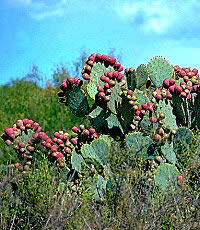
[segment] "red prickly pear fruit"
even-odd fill
[[[72,152],[71,148],[67,147],[65,147],[64,150],[67,154],[71,154]]]
[[[182,91],[180,95],[183,97],[186,97],[186,93],[183,91],[183,93]]]
[[[184,78],[183,78],[185,82],[189,81],[189,77],[188,76],[184,76]]]
[[[120,62],[116,61],[118,62],[115,62],[114,67],[115,69],[119,69],[121,65]]]
[[[52,143],[53,142],[51,138],[48,138],[46,141],[46,143]]]
[[[91,135],[95,138],[98,138],[98,134],[96,133],[95,133]]]
[[[64,157],[62,156],[64,155],[60,152],[57,152],[57,156],[55,157],[60,158]]]
[[[123,66],[121,65],[118,70],[119,72],[123,71]]]
[[[172,99],[172,95],[168,90],[166,93],[166,98],[168,99]]]
[[[195,75],[193,72],[188,72],[187,75],[190,79],[191,78]]]
[[[169,82],[171,86],[177,83],[176,82],[175,80],[171,78],[169,81]]]
[[[166,88],[168,88],[170,84],[169,81],[170,80],[166,78],[163,82],[163,86]]]
[[[135,104],[133,100],[131,100],[128,102],[130,105],[134,105]]]
[[[86,65],[85,67],[85,71],[88,73],[91,73],[92,67],[90,65]]]
[[[20,164],[19,163],[15,163],[15,167],[18,168],[20,167]]]
[[[23,124],[25,125],[29,123],[29,120],[27,119],[23,119]]]
[[[107,76],[103,75],[99,78],[104,82],[105,82],[106,77]]]
[[[25,152],[25,148],[20,148],[20,152],[23,153]]]
[[[86,73],[85,73],[82,75],[85,80],[90,80],[90,75],[89,75]]]
[[[191,93],[190,92],[190,89],[192,88],[189,87],[185,87],[187,88],[183,91],[187,94]]]
[[[138,117],[140,115],[140,111],[136,111],[135,113]]]
[[[59,163],[62,162],[63,159],[60,157],[58,158],[57,159],[57,160]]]
[[[96,55],[92,55],[87,59],[93,61],[94,63]]]
[[[156,123],[157,121],[157,119],[155,117],[151,117],[150,120],[152,123]]]
[[[13,148],[17,150],[19,150],[19,146],[18,145],[14,145],[14,147]]]
[[[71,83],[72,85],[74,82],[74,78],[70,76],[68,77],[67,78],[67,82]]]
[[[102,60],[102,55],[100,54],[96,54],[95,61],[98,62]]]
[[[165,133],[163,129],[161,127],[159,130],[159,135],[163,136]]]
[[[105,96],[104,100],[108,102],[109,100],[110,102],[110,97],[109,96]]]
[[[72,129],[72,130],[74,133],[78,133],[79,130],[78,127],[74,126]]]
[[[112,91],[110,90],[112,89],[107,89],[106,91],[106,95],[110,95]]]
[[[162,95],[160,94],[158,94],[154,97],[158,100],[161,100],[162,99]]]
[[[20,141],[19,145],[22,149],[23,148],[25,147],[25,143],[21,142]]]
[[[123,78],[123,74],[119,73],[117,79],[119,81],[121,81]]]
[[[147,105],[149,106],[153,106],[155,104],[151,102],[148,102]]]
[[[109,77],[105,77],[105,82],[108,83],[110,82],[110,78]]]
[[[87,60],[86,63],[90,66],[92,67],[94,65],[94,61],[90,60]]]
[[[131,96],[133,95],[133,91],[132,90],[128,90],[127,94]]]
[[[161,112],[159,114],[159,119],[164,119],[165,118],[165,114]]]
[[[196,75],[198,72],[199,71],[195,68],[191,70],[193,71],[192,72]]]
[[[149,106],[148,110],[152,112],[154,111],[153,106]]]
[[[156,89],[156,93],[159,94],[161,94],[161,88],[163,87],[158,88],[160,89]]]
[[[189,93],[186,97],[187,99],[191,99],[191,94]]]
[[[181,86],[176,85],[175,87],[175,91],[178,93],[181,93],[183,90]]]
[[[112,79],[109,83],[109,84],[111,87],[115,86],[115,81],[113,80]]]
[[[175,91],[175,86],[177,85],[173,85],[169,87],[169,91],[172,93],[176,92]]]
[[[182,87],[182,85],[186,85],[186,84],[183,80],[180,84]]]
[[[104,87],[108,89],[109,87],[110,89],[110,87],[109,83],[105,83],[104,86]]]
[[[46,147],[50,149],[51,149],[51,143],[46,143]]]
[[[63,142],[61,139],[60,139],[58,139],[57,142],[59,145],[64,143]]]
[[[138,109],[140,112],[142,110],[142,106],[139,106]]]
[[[5,141],[6,145],[10,146],[12,143],[9,139]]]
[[[78,141],[78,139],[77,138],[73,138],[72,137],[71,142],[73,145],[77,145]]]
[[[141,117],[137,116],[136,115],[134,119],[136,120],[134,121],[140,121],[141,119]]]
[[[199,87],[198,85],[194,85],[193,88],[195,92],[196,92]]]
[[[110,60],[110,64],[113,65],[115,64],[116,60],[114,57],[111,57]]]
[[[110,72],[106,75],[111,79],[113,78],[113,74],[114,73]]]
[[[172,129],[171,132],[171,134],[175,135],[177,131],[174,129]]]
[[[162,138],[158,133],[157,135],[156,133],[155,138],[157,141],[161,141],[162,139]]]
[[[179,175],[178,177],[177,175],[177,180],[181,182],[183,182],[183,176]]]
[[[82,131],[85,130],[85,126],[83,125],[81,125],[79,126]]]
[[[147,110],[148,108],[148,107],[147,103],[143,103],[145,104],[142,104],[143,109]]]
[[[129,70],[129,68],[126,68],[125,71],[126,74],[128,74]]]
[[[59,138],[60,136],[59,132],[55,132],[54,135],[56,138]]]
[[[60,163],[59,166],[60,168],[64,168],[65,166],[65,164],[64,163]]]
[[[186,77],[186,73],[183,69],[180,73],[180,75],[184,77],[185,75]]]
[[[119,74],[119,72],[118,71],[114,71],[113,74],[113,78],[117,78]]]
[[[104,90],[102,86],[98,85],[97,88],[98,91],[100,92],[104,92]]]
[[[180,71],[181,69],[181,67],[177,65],[175,66],[174,67],[175,72],[176,71]]]
[[[139,112],[141,112],[141,114],[145,115],[146,111],[143,109]]]
[[[105,98],[105,93],[104,92],[100,92],[98,95],[99,97],[104,98]]]
[[[80,80],[79,77],[75,77],[74,80],[74,84],[79,84]]]
[[[133,108],[134,110],[138,110],[139,107],[136,105],[134,105]]]
[[[95,133],[95,129],[94,128],[90,128],[89,130],[91,134],[94,134]]]
[[[91,135],[90,134],[89,130],[86,129],[82,132],[87,136]]]
[[[5,132],[9,137],[12,133],[13,135],[13,128],[7,128],[6,127]]]
[[[28,151],[33,152],[34,152],[35,148],[32,146],[28,146],[27,149]]]

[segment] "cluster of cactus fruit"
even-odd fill
[[[158,56],[151,59],[147,65],[142,64],[136,69],[132,68],[128,68],[122,73],[123,67],[115,58],[107,55],[96,54],[92,54],[87,59],[83,68],[82,73],[83,81],[78,77],[69,77],[65,80],[63,80],[58,93],[59,101],[69,107],[74,114],[79,117],[88,117],[92,127],[87,129],[82,125],[72,128],[74,135],[73,137],[63,131],[55,132],[53,139],[49,138],[42,130],[38,123],[28,119],[20,120],[11,128],[6,129],[3,138],[6,144],[13,147],[19,155],[23,159],[22,163],[17,163],[13,166],[22,171],[26,171],[30,167],[33,153],[39,148],[46,152],[53,161],[56,161],[59,167],[68,169],[69,174],[73,171],[80,175],[81,171],[82,165],[86,165],[95,169],[96,175],[94,183],[100,184],[101,189],[106,188],[106,174],[109,173],[108,166],[108,155],[112,141],[116,141],[120,139],[120,142],[130,153],[158,163],[158,167],[155,176],[155,183],[163,189],[166,189],[170,182],[179,175],[179,170],[182,166],[178,156],[181,150],[181,138],[185,145],[189,148],[193,136],[192,129],[199,129],[200,123],[200,81],[197,69],[183,68],[177,65],[173,67],[165,58]]]

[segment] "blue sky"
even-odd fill
[[[107,54],[110,48],[115,48],[117,54],[122,54],[122,64],[125,68],[130,67],[136,68],[141,63],[147,64],[150,59],[155,56],[163,56],[173,64],[178,64],[184,67],[195,67],[200,69],[200,0],[194,0],[110,0],[6,0],[0,0],[0,84],[8,83],[11,78],[22,77],[31,70],[33,64],[37,65],[40,71],[44,73],[47,79],[51,78],[52,72],[56,64],[71,62],[80,56],[80,52],[83,47],[91,53],[98,53]]]

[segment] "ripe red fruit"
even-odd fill
[[[123,66],[122,65],[118,68],[118,72],[119,72],[123,71]]]
[[[138,116],[140,115],[140,111],[138,110],[134,113]]]
[[[95,61],[98,62],[102,60],[102,55],[100,54],[96,54]]]
[[[119,72],[118,71],[114,71],[113,74],[113,78],[117,78],[119,74]]]
[[[133,118],[137,121],[140,121],[141,119],[141,117],[137,116],[136,116]]]
[[[73,138],[72,137],[71,142],[73,145],[77,145],[78,141],[78,139],[77,138]]]
[[[91,73],[92,67],[90,65],[86,65],[85,68],[85,72],[90,73]]]
[[[192,71],[195,75],[199,72],[198,71],[195,67]]]
[[[133,95],[133,91],[132,90],[128,90],[127,94],[131,96]]]
[[[183,69],[180,73],[182,77],[183,75],[183,77],[186,76],[186,73]]]
[[[123,74],[121,73],[119,73],[117,79],[119,81],[121,81],[123,78]]]
[[[180,95],[183,97],[186,97],[186,94],[183,90]]]
[[[115,64],[116,60],[114,57],[111,57],[110,60],[110,64],[113,65]]]
[[[89,130],[86,129],[82,132],[86,135],[89,136],[90,134]]]
[[[71,148],[67,147],[64,148],[64,149],[67,154],[71,154],[72,152]]]
[[[155,137],[156,140],[161,141],[162,139],[162,137],[158,134],[156,134]]]
[[[169,91],[172,93],[176,92],[175,91],[175,86],[177,85],[173,85],[169,87]]]
[[[96,133],[95,133],[91,135],[95,138],[98,138],[98,134]]]
[[[105,93],[104,92],[100,92],[98,95],[99,97],[104,98],[105,98]]]
[[[74,80],[74,81],[75,84],[79,84],[80,82],[80,81],[79,77],[75,77]]]
[[[106,75],[111,79],[113,78],[113,74],[114,73],[110,72]]]
[[[129,70],[129,68],[126,68],[125,71],[126,74],[128,74]]]
[[[91,134],[94,134],[95,133],[95,129],[94,128],[90,128],[89,130]]]
[[[163,129],[161,127],[159,130],[159,135],[163,136],[165,133]]]
[[[86,73],[85,73],[82,75],[85,80],[90,80],[90,76]]]
[[[114,67],[114,68],[118,70],[119,69],[121,65],[120,62],[115,62]]]
[[[189,93],[186,97],[187,99],[191,99],[191,94]]]
[[[112,79],[109,83],[109,84],[111,87],[115,86],[115,81],[113,80]]]
[[[145,104],[142,104],[143,109],[147,110],[148,108],[148,107],[147,103],[143,103]]]
[[[162,99],[162,95],[160,94],[158,94],[154,97],[158,100],[161,100]]]
[[[33,152],[35,150],[33,146],[28,146],[27,149],[28,151]]]
[[[156,123],[157,121],[157,119],[155,117],[151,117],[150,120],[152,123]]]
[[[177,179],[179,182],[183,182],[183,176],[179,175],[178,177],[177,175]]]
[[[181,93],[183,90],[181,86],[176,85],[175,87],[175,91],[178,93]]]
[[[64,163],[60,163],[59,167],[62,168],[66,167],[65,166],[65,164]]]
[[[73,132],[77,133],[79,129],[77,128],[79,127],[74,126],[72,129]]]
[[[166,98],[168,99],[172,99],[172,93],[171,95],[169,91],[166,91]]]
[[[188,72],[187,75],[190,79],[191,78],[195,75],[193,72]]]
[[[13,135],[13,128],[7,128],[6,127],[5,132],[9,137],[12,133]]]
[[[163,86],[166,88],[168,88],[170,84],[169,81],[169,79],[165,79],[163,82]]]
[[[176,84],[176,81],[175,80],[171,78],[169,81],[170,85],[172,85]]]
[[[10,146],[12,143],[10,140],[7,140],[5,141],[6,145]]]
[[[70,76],[68,77],[67,78],[67,82],[71,83],[72,85],[74,82],[74,78]]]

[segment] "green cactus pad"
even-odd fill
[[[176,123],[176,118],[174,114],[173,116],[173,109],[171,105],[169,104],[171,103],[166,104],[166,102],[161,100],[160,100],[158,104],[157,105],[157,113],[161,112],[165,114],[165,118],[162,120],[164,128],[165,127],[171,129],[177,129],[178,127]]]
[[[80,86],[73,85],[71,89],[67,90],[66,94],[66,98],[67,104],[70,108],[71,111],[77,116],[84,116],[89,114],[90,110],[89,105],[87,99],[87,98],[79,87]]]
[[[93,198],[94,199],[98,201],[99,200],[104,200],[104,194],[106,190],[106,186],[107,182],[101,175],[95,175],[94,179],[93,177],[93,182],[90,186],[90,188],[93,194],[92,196]]]
[[[150,121],[148,116],[146,114],[143,119],[142,119],[138,125],[139,125],[138,127],[140,131],[146,135],[151,135],[149,134],[154,133],[158,126],[156,122],[153,126],[152,128],[152,123]]]
[[[135,89],[134,93],[133,91],[133,96],[136,96],[137,97],[137,101],[139,104],[139,105],[149,102],[150,100],[144,93],[144,92],[137,89]]]
[[[176,155],[173,148],[173,143],[172,141],[170,145],[166,140],[166,142],[164,146],[161,146],[161,151],[164,156],[168,162],[169,162],[175,165],[177,161]]]
[[[138,156],[139,157],[143,156],[145,158],[149,158],[148,149],[153,142],[151,138],[149,136],[145,136],[140,132],[134,132],[136,133],[132,133],[126,136],[125,141],[126,146],[129,151],[133,154]]]
[[[120,106],[118,108],[118,115],[119,113],[121,115],[120,120],[121,126],[123,130],[123,133],[127,133],[132,122],[133,118],[133,110],[132,112],[131,106],[128,102],[128,101],[125,95],[123,93],[121,96],[122,98],[122,102]]]
[[[186,118],[184,114],[183,99],[177,95],[174,94],[172,98],[172,100],[173,112],[176,117],[176,121],[178,126],[182,125],[186,125]]]
[[[71,162],[72,166],[72,169],[74,169],[78,172],[80,173],[82,168],[82,164],[85,164],[83,157],[81,155],[77,154],[75,150],[72,152]]]
[[[180,154],[184,151],[185,147],[188,151],[191,146],[192,142],[192,140],[194,136],[191,130],[187,128],[183,127],[180,127],[176,132],[176,133],[173,139],[173,145],[174,149],[178,156]]]
[[[112,88],[112,92],[110,98],[110,102],[109,100],[107,107],[108,105],[108,107],[112,113],[117,114],[117,108],[121,102],[122,100],[119,94],[120,94],[121,88],[121,84],[117,82],[116,81],[116,85]]]
[[[200,93],[198,93],[194,101],[194,105],[191,117],[192,123],[191,128],[196,128],[200,129]]]
[[[149,76],[148,69],[146,65],[142,64],[141,65],[140,64],[136,70],[137,76],[137,89],[139,89],[146,84],[147,80]]]
[[[118,127],[121,131],[123,134],[123,129],[116,115],[112,114],[106,119],[106,120],[108,124],[108,128],[111,129],[115,127]]]
[[[104,85],[104,84],[100,79],[101,76],[106,72],[114,72],[114,68],[110,66],[109,66],[106,68],[103,63],[97,62],[99,63],[94,63],[92,70],[90,74],[90,78],[87,89],[88,89],[88,94],[91,98],[95,100],[95,95],[96,95],[98,91],[97,90],[97,85],[105,86]]]
[[[137,74],[135,70],[132,71],[127,74],[127,83],[128,89],[132,90],[133,92],[135,90],[137,83]]]
[[[163,81],[167,78],[169,79],[173,77],[174,71],[173,67],[169,64],[169,62],[165,60],[165,58],[158,56],[157,56],[152,59],[151,59],[147,65],[149,73],[149,76],[151,80],[157,89],[163,85]]]
[[[166,191],[168,188],[172,186],[173,189],[176,189],[177,185],[177,177],[179,173],[178,168],[177,170],[176,166],[166,163],[162,163],[158,168],[154,177],[155,181],[155,185],[159,187],[162,191]]]

